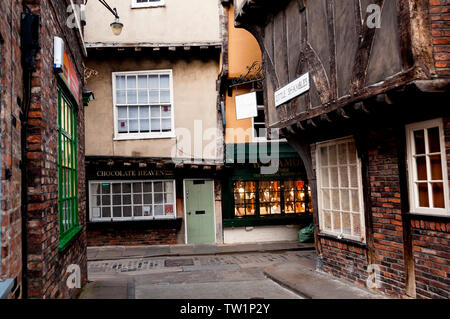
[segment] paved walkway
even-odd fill
[[[316,254],[311,244],[302,244],[295,242],[284,242],[280,243],[268,243],[233,245],[180,245],[129,247],[88,247],[88,269],[90,282],[84,289],[80,298],[91,299],[103,298],[138,299],[200,299],[231,298],[227,295],[231,293],[234,299],[257,298],[280,298],[285,299],[296,298],[319,299],[372,299],[384,297],[366,289],[317,271],[316,266]]]
[[[93,247],[88,247],[88,261],[109,260],[153,257],[166,256],[187,256],[212,255],[236,253],[259,252],[293,251],[300,250],[313,250],[315,245],[308,243],[290,242],[269,242],[242,244],[202,244],[180,245],[159,245],[137,246],[115,246]]]

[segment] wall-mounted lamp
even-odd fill
[[[116,8],[112,9],[105,0],[99,0],[100,3],[104,6],[114,15],[115,19],[110,25],[114,35],[118,36],[120,35],[122,31],[124,26],[123,23],[120,22],[120,19],[118,15],[117,10]]]

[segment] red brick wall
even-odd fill
[[[406,280],[403,237],[403,226],[402,219],[398,154],[399,143],[392,129],[381,128],[370,133],[368,143],[368,172],[370,183],[370,195],[371,215],[373,226],[373,263],[380,266],[379,287],[378,291],[387,295],[397,297],[402,297],[406,295]],[[450,298],[450,221],[446,218],[422,217],[418,215],[414,215],[410,223],[412,227],[411,237],[414,259],[416,291],[417,298]],[[369,262],[368,249],[352,243],[330,238],[320,238],[322,253],[321,259],[322,263],[321,270],[354,283],[361,286],[365,286],[368,275],[366,271]],[[450,177],[450,119],[446,118],[444,121],[447,159]],[[313,145],[311,154],[315,154],[315,149]]]
[[[433,41],[433,50],[435,61],[435,65],[438,76],[450,76],[450,0],[430,0],[430,6],[431,26]]]
[[[0,232],[1,240],[1,266],[0,277],[17,278],[17,285],[10,297],[20,297],[21,293],[22,250],[21,212],[21,173],[19,165],[21,155],[20,140],[20,108],[16,98],[23,100],[23,94],[20,43],[20,27],[21,1],[15,0],[13,1],[0,1],[0,100],[1,114],[0,118],[1,136],[1,207],[0,211],[1,217],[1,228]],[[7,179],[7,169],[12,175]]]
[[[88,246],[103,246],[118,245],[125,246],[148,245],[154,245],[177,244],[177,229],[135,229],[127,228],[119,230],[108,227],[102,227],[101,229],[93,230],[89,230],[87,233],[87,238]]]
[[[75,297],[79,290],[67,288],[66,282],[69,274],[65,271],[70,264],[76,264],[81,267],[82,283],[86,283],[87,277],[85,215],[86,204],[84,162],[84,109],[81,104],[77,110],[78,148],[78,171],[79,221],[83,229],[74,239],[63,252],[58,252],[59,244],[58,180],[57,118],[58,110],[57,85],[57,78],[53,69],[53,37],[58,36],[64,39],[66,46],[66,50],[77,70],[79,79],[83,79],[83,57],[76,34],[77,30],[67,28],[66,21],[68,17],[66,1],[52,1],[48,0],[34,1],[29,0],[30,7],[41,16],[41,50],[37,57],[37,70],[33,75],[32,102],[29,114],[28,127],[27,161],[28,175],[27,185],[28,189],[28,294],[28,298],[66,298]],[[81,97],[81,91],[77,94]]]
[[[389,129],[383,128],[369,134],[368,159],[368,167],[370,183],[370,196],[373,227],[373,242],[375,259],[374,263],[380,265],[381,274],[380,278],[381,286],[379,290],[389,295],[400,296],[405,294],[405,280],[403,234],[400,193],[400,182],[398,162],[398,141],[393,131]]]

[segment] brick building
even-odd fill
[[[316,245],[319,256],[318,269],[390,296],[405,298],[450,298],[450,292],[450,198],[449,194],[450,156],[450,110],[448,106],[450,88],[449,67],[449,2],[444,0],[349,1],[283,1],[269,4],[264,1],[240,0],[236,2],[236,24],[252,33],[257,39],[262,50],[265,69],[266,126],[282,130],[290,144],[298,151],[305,165],[313,197]]]
[[[84,147],[84,109],[82,95],[82,84],[84,80],[84,45],[80,28],[69,28],[68,20],[73,20],[67,12],[68,6],[82,1],[22,1],[1,1],[0,8],[0,41],[1,165],[2,170],[1,193],[1,243],[0,296],[7,298],[68,298],[76,296],[80,289],[70,289],[67,284],[70,273],[66,272],[70,264],[79,265],[81,284],[85,284],[87,277],[85,219]],[[64,57],[62,65],[54,67],[54,44],[56,37],[64,44]]]

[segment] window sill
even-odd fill
[[[147,135],[141,136],[125,136],[121,137],[121,136],[112,138],[115,141],[119,141],[134,140],[138,140],[157,139],[175,139],[177,135],[173,134],[168,134],[166,135],[157,135],[151,136]]]
[[[326,233],[320,232],[318,235],[319,238],[329,239],[339,242],[362,248],[368,248],[368,244],[361,241],[357,241],[352,239],[344,238],[338,238],[337,236],[328,234]]]
[[[11,292],[12,289],[14,285],[14,280],[12,279],[6,279],[2,281],[0,281],[0,299],[6,299]]]
[[[62,238],[60,238],[59,245],[59,252],[63,252],[75,238],[77,234],[79,234],[83,228],[82,226],[80,226],[73,228],[71,231]]]
[[[162,8],[166,6],[165,4],[146,4],[144,5],[133,5],[132,4],[131,9],[140,9],[157,8]]]
[[[241,227],[264,226],[275,226],[292,225],[290,224],[298,225],[312,222],[313,219],[312,214],[296,214],[294,215],[284,215],[270,216],[270,215],[262,217],[244,217],[225,219],[223,221],[223,227],[226,228]]]
[[[115,230],[126,229],[167,229],[174,228],[178,230],[181,229],[182,218],[172,218],[168,219],[155,219],[150,220],[146,219],[140,220],[116,221],[105,221],[101,222],[93,221],[87,223],[87,230],[101,230],[106,228]]]
[[[417,219],[426,220],[430,220],[437,221],[441,220],[445,222],[449,222],[450,220],[450,215],[448,214],[435,214],[423,213],[412,212],[405,214],[405,218],[406,217],[412,220],[419,220]]]

